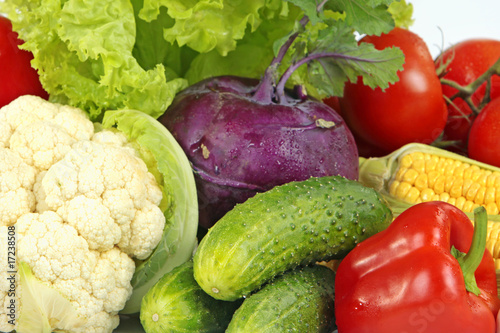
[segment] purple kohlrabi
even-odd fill
[[[163,116],[159,119],[171,132],[181,145],[191,163],[195,174],[200,210],[200,225],[207,229],[232,208],[257,193],[291,181],[304,180],[312,176],[342,175],[350,179],[358,179],[358,153],[353,136],[343,120],[333,109],[321,102],[306,96],[299,90],[287,90],[279,103],[262,94],[262,81],[231,76],[221,76],[199,82],[179,93]]]

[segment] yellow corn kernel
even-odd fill
[[[416,182],[415,181],[418,176],[419,175],[417,171],[413,169],[407,169],[407,171],[403,174],[402,179],[403,182],[406,182],[412,185]]]
[[[410,190],[412,187],[411,185],[405,182],[401,182],[395,191],[395,193],[396,197],[401,198],[405,198],[407,194]]]
[[[444,191],[449,193],[454,184],[457,179],[457,178],[452,175],[447,174],[446,176],[445,174]]]
[[[456,201],[455,206],[462,210],[463,210],[465,202],[468,201],[463,197],[458,197],[460,198],[456,198]]]
[[[486,247],[492,255],[495,260],[495,265],[497,269],[500,269],[500,222],[493,222],[489,221],[488,224],[487,238],[487,242]]]
[[[429,154],[427,155],[431,157],[429,158],[427,158],[425,164],[426,172],[428,172],[435,171],[436,169],[437,164],[440,158],[434,155],[429,155]]]
[[[485,197],[486,189],[486,187],[482,186],[478,191],[476,195],[472,201],[478,204],[479,205],[483,205]]]
[[[487,205],[491,203],[495,203],[495,197],[496,191],[495,187],[490,186],[485,189],[484,200],[484,204]]]
[[[474,200],[474,199],[476,196],[481,187],[481,185],[476,182],[472,184],[471,185],[465,196],[466,199],[469,200]]]
[[[426,161],[424,158],[426,157],[424,157],[420,159],[414,159],[412,164],[412,168],[418,172],[420,174],[424,174],[426,169]]]
[[[478,168],[474,170],[471,173],[471,178],[474,182],[478,182],[478,180],[480,177],[482,173],[480,169]]]
[[[404,196],[405,201],[406,201],[413,204],[415,203],[419,203],[416,201],[419,199],[420,195],[420,191],[419,191],[414,187],[410,187],[410,188],[405,197]]]
[[[423,202],[426,202],[434,200],[436,196],[435,192],[432,189],[428,188],[424,188],[420,193],[420,197]]]
[[[491,203],[487,203],[485,207],[487,212],[487,214],[493,215],[497,215],[500,212],[496,203],[494,202],[489,202]]]
[[[440,196],[436,194],[434,194],[431,199],[431,200],[428,201],[442,201],[440,198]]]
[[[432,170],[428,172],[427,177],[428,185],[430,188],[434,188],[435,186],[436,181],[439,176],[440,175],[438,171],[434,170]]]
[[[410,168],[413,162],[412,155],[413,154],[409,154],[404,156],[400,159],[400,160],[399,164],[400,168]]]
[[[451,186],[447,192],[449,193],[451,197],[455,197],[457,198],[462,196],[463,179],[457,178],[459,179],[455,179],[452,186]]]
[[[490,173],[486,172],[483,172],[478,178],[476,181],[480,186],[486,186],[488,177]]]
[[[428,177],[426,173],[420,173],[416,178],[414,182],[414,186],[420,191],[421,191],[424,189],[425,189],[429,188],[428,181]]]
[[[444,192],[439,195],[439,199],[440,201],[449,202],[450,198],[450,194],[445,192]]]
[[[434,189],[435,193],[440,194],[444,192],[445,192],[445,176],[441,175],[439,175],[436,179],[434,185]]]
[[[466,200],[463,205],[462,208],[463,211],[466,212],[472,212],[475,204],[472,201]]]
[[[462,196],[466,196],[467,192],[472,184],[475,183],[469,178],[464,178],[462,189]]]
[[[439,158],[437,162],[434,170],[442,174],[444,173],[444,165],[446,160],[442,158]]]
[[[464,177],[464,172],[469,166],[469,164],[465,163],[461,163],[455,167],[453,171],[453,174],[455,177],[462,178]]]
[[[394,179],[401,182],[403,180],[403,176],[408,169],[409,168],[404,167],[400,167],[397,172]]]
[[[426,155],[425,153],[418,151],[416,151],[411,154],[410,155],[413,162],[420,160],[424,160]]]
[[[395,180],[391,182],[389,186],[389,194],[392,196],[397,197],[396,191],[397,193],[397,189],[399,186],[401,181]]]
[[[500,179],[498,180],[496,180],[500,177],[500,173],[498,172],[493,172],[488,176],[486,184],[487,187],[495,187],[495,185]]]

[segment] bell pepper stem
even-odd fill
[[[475,272],[482,260],[486,248],[487,230],[487,224],[488,220],[486,211],[484,207],[477,207],[474,211],[474,231],[471,245],[469,251],[464,255],[459,255],[457,259],[461,267],[464,278],[466,290],[479,296],[480,290],[477,285],[475,277]]]

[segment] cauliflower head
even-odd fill
[[[131,280],[135,270],[135,261],[148,258],[161,240],[166,223],[165,214],[159,207],[163,196],[162,189],[137,151],[118,130],[103,129],[93,124],[82,110],[49,102],[34,96],[23,96],[0,109],[0,261],[0,331],[28,331],[31,323],[28,319],[18,326],[19,318],[35,311],[31,301],[23,305],[23,296],[38,295],[43,303],[47,297],[39,295],[55,295],[69,304],[78,320],[51,318],[55,313],[48,311],[46,324],[53,330],[59,329],[71,332],[110,332],[119,325],[118,312],[124,307],[132,292]],[[15,232],[16,253],[15,265],[26,264],[34,279],[22,279],[15,273],[15,279],[8,279],[14,270],[4,265],[8,260],[6,234]],[[8,307],[13,301],[21,317],[16,312],[15,321],[8,321],[12,316]],[[42,285],[33,288],[32,280]]]
[[[93,141],[78,141],[64,157],[47,171],[35,193],[39,203],[39,212],[47,209],[58,212],[68,224],[74,227],[88,242],[91,249],[102,251],[108,251],[116,245],[124,252],[139,259],[147,258],[160,240],[165,223],[165,216],[159,207],[162,197],[162,193],[153,175],[149,172],[145,163],[135,155],[131,147],[105,144]]]

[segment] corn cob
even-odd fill
[[[431,201],[443,201],[453,204],[469,215],[473,221],[472,211],[479,206],[484,206],[488,213],[488,230],[487,247],[495,259],[496,268],[500,270],[500,168],[495,167],[433,146],[416,143],[411,143],[386,156],[378,158],[360,158],[359,181],[365,185],[373,188],[383,194],[395,210],[395,216],[402,210],[416,203]]]

